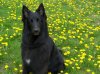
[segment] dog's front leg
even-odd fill
[[[48,65],[45,66],[44,64],[44,67],[41,68],[37,70],[34,71],[36,72],[31,73],[33,74],[33,73],[36,74],[48,74]]]
[[[28,69],[27,71],[26,67],[23,67],[23,71],[22,74],[29,74]]]

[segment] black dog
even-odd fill
[[[22,12],[22,20],[24,24],[23,30],[22,41],[22,55],[23,69],[23,73],[21,74],[29,74],[29,72],[32,72],[32,74],[48,74],[48,72],[51,72],[53,74],[57,74],[61,71],[59,70],[63,70],[65,66],[64,65],[64,61],[62,56],[60,52],[55,45],[53,41],[49,36],[48,34],[47,21],[47,16],[46,16],[44,7],[42,3],[41,3],[37,10],[34,13],[29,10],[25,5],[23,5]]]

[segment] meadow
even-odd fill
[[[22,14],[22,8],[23,4],[27,6],[28,6],[28,8],[34,12],[37,8],[40,3],[43,2],[45,7],[46,12],[48,19],[47,18],[48,23],[49,33],[50,37],[52,37],[57,46],[62,49],[63,54],[65,63],[67,69],[66,69],[60,73],[64,74],[100,74],[100,1],[98,0],[0,0],[0,74],[21,74],[22,70],[21,53],[21,39],[22,35],[23,24],[21,20]]]

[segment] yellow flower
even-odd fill
[[[4,54],[9,54],[6,52],[4,52]]]
[[[93,72],[90,74],[95,74],[95,72]]]
[[[79,38],[80,38],[80,36],[76,36]]]
[[[10,30],[8,29],[7,27],[6,31]]]
[[[83,63],[83,60],[80,60],[80,63]]]
[[[1,51],[0,53],[0,57],[2,55]]]
[[[76,66],[78,66],[78,63],[75,63]]]
[[[64,66],[69,66],[69,64],[67,63],[63,63],[66,65]]]
[[[80,69],[79,65],[78,67],[75,68]]]
[[[21,74],[23,70],[19,70],[19,71]]]
[[[22,64],[19,64],[19,67],[22,67]]]
[[[68,74],[66,71],[65,74]]]
[[[61,70],[60,73],[63,73],[63,70]]]
[[[1,22],[4,20],[0,19],[0,23]]]
[[[88,61],[91,61],[91,58],[88,58]]]
[[[98,67],[100,68],[100,64]]]
[[[74,25],[75,23],[73,21],[69,21],[70,24]]]
[[[0,37],[0,41],[4,40],[3,39],[3,37]]]
[[[75,36],[71,36],[74,38],[75,38]]]
[[[21,20],[21,16],[20,17],[19,15],[18,20]]]
[[[13,61],[14,65],[16,62],[17,61]]]
[[[13,36],[10,36],[10,38],[13,38]]]
[[[75,30],[78,32],[79,32],[79,30]]]
[[[85,71],[89,72],[92,70],[88,69]]]
[[[70,49],[72,47],[67,46],[67,49]]]
[[[85,48],[89,48],[88,44],[84,44]]]
[[[67,51],[67,54],[70,54],[70,51]]]
[[[4,46],[8,46],[8,42],[2,42],[1,44],[6,45]]]
[[[68,30],[69,35],[71,32],[71,30]]]
[[[49,34],[50,35],[52,35],[51,31]]]
[[[70,60],[65,60],[65,62],[70,62]]]
[[[16,36],[15,32],[13,35],[14,36]]]
[[[10,68],[9,67],[6,63],[5,68],[6,69]]]
[[[74,62],[70,61],[69,64],[72,64]]]
[[[97,63],[95,63],[94,66],[97,66]]]
[[[75,67],[72,67],[72,69],[75,69]]]
[[[80,44],[84,43],[82,42],[84,41],[80,41]]]
[[[6,33],[5,36],[8,36]]]
[[[58,38],[54,38],[54,41],[58,40],[56,39]]]
[[[98,64],[100,64],[100,61],[97,61]]]
[[[18,68],[14,68],[14,71],[18,71]]]
[[[73,58],[70,59],[75,62],[75,59]]]
[[[89,44],[93,45],[96,43],[93,42]]]
[[[7,37],[6,39],[8,40],[10,38]]]
[[[64,52],[64,55],[67,55],[67,52]]]
[[[100,59],[100,56],[98,56],[97,59]]]
[[[88,34],[85,34],[85,37],[88,38]]]
[[[14,32],[18,33],[18,30],[17,30]]]

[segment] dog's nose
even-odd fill
[[[34,31],[34,32],[38,32],[39,30],[39,28],[35,28]]]
[[[40,33],[39,29],[35,29],[34,31],[34,35],[39,35],[39,31]]]

